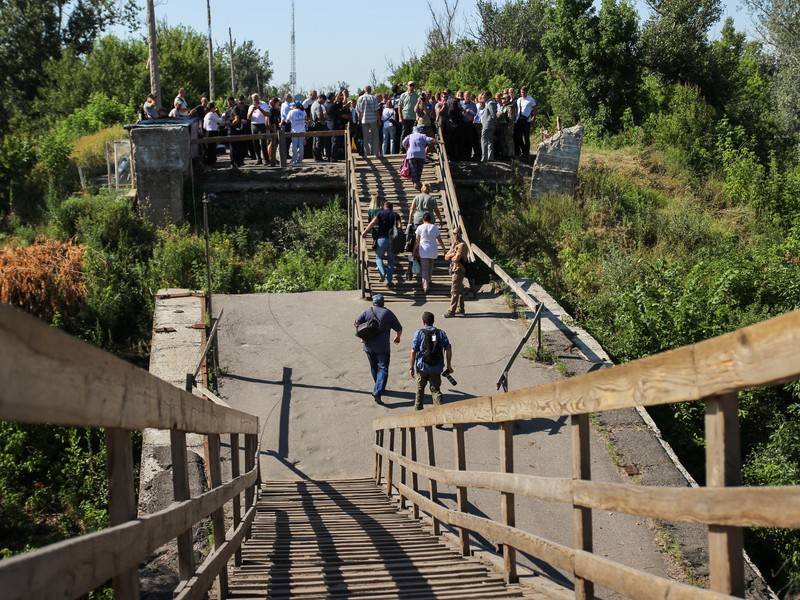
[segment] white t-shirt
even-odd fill
[[[384,108],[382,112],[382,121],[384,126],[387,126],[389,120],[395,116],[395,111],[391,108]]]
[[[287,120],[290,124],[291,128],[291,132],[306,132],[306,115],[305,111],[299,108],[294,108],[287,114]]]
[[[207,112],[204,117],[204,129],[207,131],[219,131],[220,125],[222,120],[216,113],[212,112]]]
[[[419,239],[419,254],[420,258],[435,259],[437,256],[437,239],[440,235],[440,231],[438,225],[427,223],[423,223],[417,227],[416,234]]]
[[[536,105],[536,101],[530,96],[520,97],[517,101],[518,113],[518,118],[522,118],[529,119],[532,112]]]
[[[266,120],[265,115],[266,112],[267,116],[270,112],[269,106],[265,102],[261,101],[259,104],[261,111],[255,110],[252,105],[248,108],[249,118],[250,122],[254,124],[265,124]]]

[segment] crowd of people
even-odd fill
[[[265,101],[259,95],[227,97],[225,107],[218,107],[204,96],[192,109],[183,88],[179,90],[168,113],[158,107],[154,95],[148,96],[141,109],[141,118],[189,117],[199,120],[204,136],[277,133],[280,129],[287,133],[343,130],[350,125],[354,150],[365,156],[382,156],[405,152],[407,157],[419,160],[419,154],[436,138],[443,139],[450,159],[483,161],[504,160],[530,156],[530,127],[535,119],[537,104],[526,88],[510,88],[492,95],[488,90],[475,95],[472,91],[417,91],[415,82],[409,81],[403,90],[397,85],[388,93],[375,93],[369,85],[352,97],[347,89],[325,94],[312,89],[304,100],[296,99],[290,94]],[[316,161],[335,161],[344,159],[344,136],[294,137],[287,135],[285,139],[287,155],[296,166],[310,153]],[[275,164],[278,158],[278,142],[274,136],[229,144],[233,169],[240,166],[249,158],[259,164]],[[215,144],[207,144],[206,163],[216,162]],[[413,163],[411,177],[418,183]],[[420,147],[422,136],[431,140]]]

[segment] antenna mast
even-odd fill
[[[295,36],[295,0],[292,0],[291,23],[291,43],[290,54],[291,60],[290,83],[290,92],[294,95],[296,92],[297,79],[296,70],[296,59]]]

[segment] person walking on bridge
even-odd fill
[[[435,260],[437,256],[437,241],[443,252],[445,251],[444,243],[441,236],[441,232],[438,226],[432,223],[432,216],[430,212],[426,212],[423,216],[423,223],[416,228],[416,241],[414,251],[414,255],[418,257],[421,265],[421,275],[423,294],[427,294],[432,283],[432,274]]]
[[[406,157],[408,159],[409,175],[417,191],[421,189],[421,179],[428,146],[438,142],[434,139],[424,134],[422,127],[416,126],[413,133],[403,139],[401,144],[403,148],[407,150]]]
[[[374,294],[372,300],[374,305],[359,315],[353,324],[359,332],[359,326],[363,326],[374,331],[368,336],[360,336],[363,341],[363,347],[368,359],[374,384],[371,394],[377,404],[382,404],[382,397],[387,386],[390,360],[390,334],[393,329],[396,333],[393,342],[398,345],[401,340],[402,326],[394,313],[383,306],[385,301],[383,294]]]
[[[381,282],[385,280],[389,288],[394,287],[393,278],[396,266],[396,258],[392,245],[392,241],[401,227],[401,220],[399,215],[393,211],[393,202],[386,201],[383,208],[369,223],[362,234],[362,239],[366,237],[373,228],[377,228],[375,246],[376,264]]]
[[[415,332],[410,353],[410,372],[411,378],[416,380],[417,386],[415,400],[415,410],[423,410],[423,400],[426,386],[430,386],[432,401],[435,406],[441,405],[442,396],[441,391],[441,378],[443,373],[449,374],[453,372],[452,365],[452,347],[445,332],[434,327],[434,315],[430,312],[424,312],[422,316],[423,327]]]

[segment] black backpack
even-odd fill
[[[368,340],[374,338],[380,333],[381,329],[380,321],[375,312],[374,308],[372,308],[370,317],[366,322],[362,323],[357,326],[355,335],[363,340]]]
[[[422,354],[423,362],[428,365],[435,365],[443,363],[443,347],[442,349],[440,330],[436,329],[431,330],[423,329],[424,337],[422,347]]]

